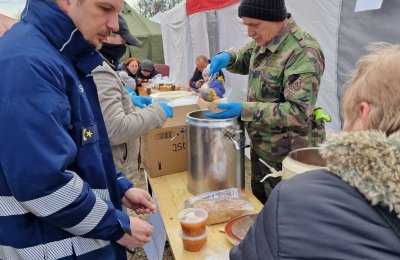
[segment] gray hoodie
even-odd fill
[[[131,99],[131,95],[126,92],[123,84],[117,72],[112,69],[105,61],[103,64],[92,71],[93,78],[97,87],[100,104],[112,150],[114,162],[118,170],[123,172],[125,176],[132,180],[133,175],[138,171],[138,157],[140,146],[140,136],[152,129],[160,127],[164,124],[167,118],[164,110],[158,104],[154,104],[144,109],[135,110]]]

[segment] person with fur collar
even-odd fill
[[[400,142],[400,94],[400,75],[399,71],[400,59],[400,46],[381,43],[368,46],[369,53],[358,62],[355,70],[347,84],[346,91],[342,101],[344,123],[343,132],[336,134],[332,134],[321,147],[321,153],[328,163],[326,169],[309,171],[296,176],[277,185],[243,241],[230,251],[230,259],[400,259],[400,238],[396,234],[394,226],[400,227]],[[392,221],[388,220],[387,216],[391,216]]]

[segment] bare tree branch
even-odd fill
[[[151,17],[158,13],[159,11],[164,12],[172,8],[177,4],[181,2],[183,0],[139,0],[137,4],[138,12],[143,15],[147,17]]]

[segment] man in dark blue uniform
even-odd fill
[[[0,162],[0,259],[126,259],[125,249],[144,245],[152,236],[152,227],[147,222],[132,218],[121,210],[123,204],[140,212],[155,212],[155,206],[148,192],[137,194],[131,183],[120,174],[116,173],[94,83],[90,73],[96,67],[102,63],[102,58],[96,50],[101,48],[102,43],[112,31],[118,31],[118,15],[124,3],[120,0],[28,0],[20,21],[0,38],[0,76],[1,80],[0,87]],[[133,226],[136,232],[130,232]]]

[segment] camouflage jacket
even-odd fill
[[[286,155],[292,150],[309,146],[314,146],[325,138],[324,123],[313,120],[313,111],[315,107],[320,82],[324,69],[324,56],[318,43],[312,36],[296,25],[294,19],[289,17],[286,24],[278,33],[267,46],[256,46],[253,40],[237,52],[231,52],[231,62],[227,68],[230,72],[242,74],[249,74],[248,83],[248,93],[247,102],[243,103],[241,118],[246,124],[252,147],[256,154],[268,162],[281,162]]]

